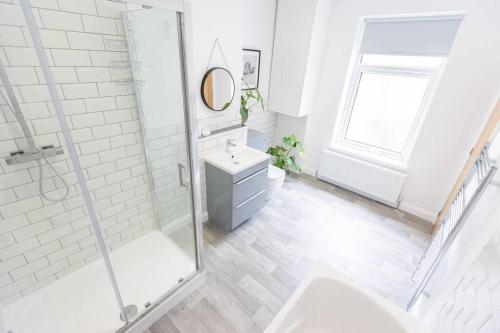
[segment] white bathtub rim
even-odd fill
[[[306,278],[291,296],[263,333],[275,333],[277,329],[281,326],[287,315],[291,311],[302,296],[304,292],[309,286],[311,282],[320,278],[332,279],[352,287],[356,289],[370,298],[399,322],[407,333],[430,333],[429,327],[407,312],[393,304],[375,292],[367,288],[357,284],[347,276],[325,263],[319,262],[308,277]]]

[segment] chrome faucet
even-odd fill
[[[231,153],[231,147],[236,147],[237,145],[235,140],[233,139],[227,139],[226,142],[226,153]]]

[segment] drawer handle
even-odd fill
[[[239,208],[252,200],[259,196],[265,192],[266,192],[266,189],[265,189],[261,191],[251,197],[238,205],[235,207],[233,208]]]
[[[245,182],[250,179],[257,176],[258,175],[268,170],[269,169],[265,168],[261,170],[241,180],[235,183],[237,185],[238,185]]]

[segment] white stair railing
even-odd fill
[[[467,176],[466,180],[458,192],[450,208],[442,219],[438,229],[421,259],[412,277],[416,287],[414,294],[407,306],[407,310],[410,310],[422,294],[439,263],[457,236],[468,213],[472,208],[492,176],[496,169],[489,156],[488,151],[488,146],[484,146],[473,167]]]

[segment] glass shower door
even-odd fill
[[[150,187],[148,191],[155,214],[155,227],[132,243],[111,253],[111,260],[124,302],[136,306],[140,312],[163,297],[176,286],[196,272],[196,245],[193,208],[187,114],[185,95],[182,44],[180,24],[180,15],[175,11],[129,4],[122,14],[127,39],[125,44],[129,53],[130,73],[122,78],[125,84],[131,84],[135,91],[137,111],[142,131],[141,138],[143,144]],[[114,73],[120,72],[120,68],[113,68]]]

